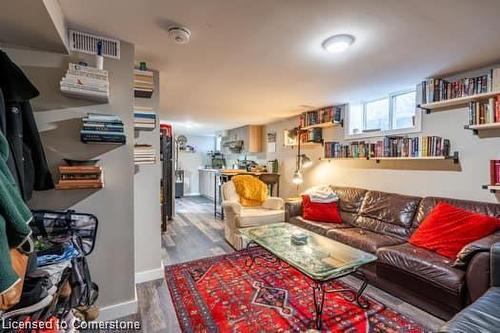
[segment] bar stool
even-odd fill
[[[277,191],[276,196],[279,197],[279,181],[280,175],[275,173],[263,173],[258,176],[259,179],[267,185],[268,185],[269,191],[269,195],[274,197],[273,192],[275,186]]]

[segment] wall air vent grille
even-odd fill
[[[91,34],[77,31],[73,30],[69,30],[69,42],[71,51],[76,51],[85,53],[90,54],[97,54],[97,45],[98,41],[102,41],[103,47],[103,56],[116,59],[120,59],[120,42],[119,40]]]

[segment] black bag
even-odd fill
[[[90,254],[94,248],[97,234],[98,220],[95,215],[84,213],[77,213],[73,210],[63,211],[65,212],[42,210],[33,210],[33,221],[29,224],[33,232],[33,236],[37,238],[44,238],[53,243],[63,244],[71,240],[75,234],[81,241],[81,247],[82,255],[86,256]]]

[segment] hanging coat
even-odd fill
[[[16,284],[19,278],[13,269],[9,252],[10,248],[15,248],[21,245],[28,239],[31,234],[31,230],[28,224],[32,220],[32,216],[31,212],[24,202],[17,186],[8,167],[6,162],[9,156],[9,146],[5,137],[0,132],[0,294]]]
[[[39,95],[38,90],[32,84],[18,66],[12,62],[5,52],[0,50],[0,129],[7,139],[10,149],[10,154],[7,164],[25,200],[30,200],[33,190],[45,190],[53,188],[54,186],[36,124],[30,102],[31,99]]]

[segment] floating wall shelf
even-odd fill
[[[489,190],[492,193],[500,192],[500,185],[483,185],[482,188],[485,189]]]
[[[433,110],[441,109],[460,106],[467,105],[469,102],[474,101],[484,100],[497,95],[500,95],[500,91],[495,91],[493,92],[484,93],[478,94],[457,98],[450,99],[441,101],[422,104],[419,104],[418,107],[425,110],[428,114]]]
[[[423,160],[427,161],[446,160],[452,160],[456,165],[459,161],[459,153],[454,151],[454,154],[449,156],[436,156],[414,157],[377,157],[355,158],[319,158],[323,161],[342,160],[375,160],[378,164],[381,161],[389,160],[396,161],[414,161]]]
[[[485,130],[489,130],[500,129],[500,122],[496,122],[494,123],[483,124],[473,125],[465,125],[464,128],[467,129],[472,130],[474,134],[476,134],[477,135],[479,131]]]
[[[456,165],[459,161],[459,153],[454,151],[453,155],[447,156],[433,156],[411,157],[374,157],[370,159],[376,160],[377,164],[378,163],[383,160],[395,160],[399,161],[400,160],[404,161],[423,160],[429,161],[436,160],[452,160]]]
[[[306,130],[316,128],[327,128],[341,126],[343,127],[343,120],[339,121],[341,122],[329,122],[316,124],[303,127],[301,127],[302,130]]]

